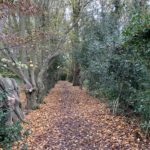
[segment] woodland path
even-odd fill
[[[150,149],[150,142],[149,144],[143,139],[141,140],[135,135],[140,132],[137,126],[133,123],[127,122],[125,117],[119,116],[112,116],[106,104],[101,102],[95,98],[88,95],[84,90],[80,90],[79,87],[74,87],[68,82],[59,81],[57,85],[50,92],[45,99],[45,103],[40,106],[40,108],[30,113],[26,116],[26,120],[30,121],[30,125],[26,125],[24,126],[26,129],[31,128],[32,134],[25,140],[28,142],[29,150],[146,150]]]

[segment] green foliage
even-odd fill
[[[20,124],[20,122],[15,122],[15,123],[11,125],[7,125],[6,123],[6,119],[7,115],[11,110],[10,110],[7,108],[2,108],[1,106],[0,111],[0,147],[4,148],[2,149],[10,150],[13,142],[18,141],[16,140],[21,140],[22,136],[21,135],[22,128]],[[5,97],[5,93],[1,93],[3,92],[1,90],[0,97],[0,104],[4,103]]]
[[[7,150],[11,149],[12,143],[18,140],[21,140],[21,132],[22,128],[19,122],[17,122],[12,125],[6,126],[8,125],[1,125],[0,130],[0,145],[5,149],[9,149]]]
[[[13,78],[18,76],[16,74],[11,72],[6,69],[1,67],[0,74],[1,76],[5,77],[5,76]]]
[[[138,78],[135,78],[134,83],[137,81],[140,83],[141,87],[135,94],[136,94],[135,100],[137,98],[136,103],[134,106],[134,111],[139,113],[141,115],[143,123],[142,122],[142,127],[146,129],[146,128],[149,129],[150,111],[150,99],[149,101],[150,94],[149,90],[150,80],[150,73],[149,75],[150,67],[149,63],[150,37],[150,25],[149,27],[150,19],[150,14],[137,14],[135,15],[134,15],[129,23],[128,27],[123,31],[123,35],[125,35],[126,39],[124,46],[126,48],[130,46],[130,48],[132,52],[132,56],[136,56],[138,61],[141,63],[141,67],[137,70],[143,71],[143,74],[141,75],[140,76],[137,72],[135,75],[132,73],[130,74],[134,76],[138,76]]]
[[[134,13],[136,14],[133,14],[130,21],[129,22],[128,27],[127,25],[123,31],[123,35],[127,38],[128,36],[128,39],[133,39],[131,38],[136,37],[140,36],[139,37],[147,33],[147,32],[150,28],[150,24],[149,26],[150,20],[150,14]],[[137,38],[138,42],[139,40],[143,42],[142,39]]]
[[[82,82],[87,89],[88,89],[90,94],[97,97],[102,97],[102,95],[108,98],[112,107],[114,107],[113,103],[118,99],[119,101],[118,109],[125,113],[130,112],[137,114],[141,117],[141,123],[142,127],[148,134],[150,127],[150,122],[149,124],[150,116],[150,69],[150,65],[149,61],[150,57],[150,28],[149,24],[150,22],[150,18],[149,14],[141,14],[137,13],[132,15],[131,19],[128,23],[123,30],[120,36],[114,34],[115,30],[112,26],[112,28],[108,25],[105,26],[105,29],[102,30],[102,23],[96,22],[92,22],[91,25],[86,28],[84,28],[83,35],[82,49],[79,58],[81,66],[81,75],[84,81]],[[106,34],[103,32],[106,31]]]

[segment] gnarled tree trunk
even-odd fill
[[[31,92],[27,91],[25,92],[26,94],[27,101],[26,108],[29,109],[35,109],[37,106],[37,91],[35,89]]]
[[[0,110],[1,112],[6,111],[7,113],[5,115],[5,122],[2,123],[9,125],[10,125],[17,121],[18,120],[19,120],[23,121],[23,117],[24,117],[23,113],[20,107],[19,95],[18,86],[15,80],[10,78],[6,78],[0,77],[0,93],[2,97],[0,108]]]
[[[44,81],[43,83],[44,78],[44,74],[46,74],[49,68],[53,63],[53,62],[55,59],[60,53],[59,52],[52,55],[49,55],[49,56],[45,61],[43,64],[41,69],[37,77],[37,81],[38,95],[38,100],[37,98],[38,103],[41,103],[43,101],[43,97],[45,94],[47,90],[46,88],[45,90]]]

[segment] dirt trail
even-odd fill
[[[126,122],[126,118],[119,116],[113,116],[108,109],[105,104],[90,96],[86,92],[79,89],[79,87],[73,87],[70,83],[61,81],[54,87],[49,94],[45,99],[45,104],[42,104],[39,109],[32,112],[25,117],[31,124],[25,126],[26,129],[31,127],[32,132],[30,136],[26,140],[28,143],[28,149],[31,150],[146,150],[150,149],[150,143],[148,144],[143,138],[141,142],[136,135],[137,132],[141,133],[135,124],[130,124]]]

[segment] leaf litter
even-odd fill
[[[73,87],[72,84],[66,81],[59,81],[46,97],[44,101],[45,103],[40,105],[40,108],[26,115],[25,119],[30,123],[22,126],[31,131],[30,135],[22,141],[28,143],[28,150],[150,150],[150,141],[147,140],[141,132],[138,124],[126,122],[127,118],[120,116],[113,116],[110,111],[107,105],[99,100],[95,98],[88,95],[85,90],[80,90],[79,87]],[[22,142],[17,142],[13,148],[19,150]],[[137,132],[141,136],[139,137],[137,136]]]

